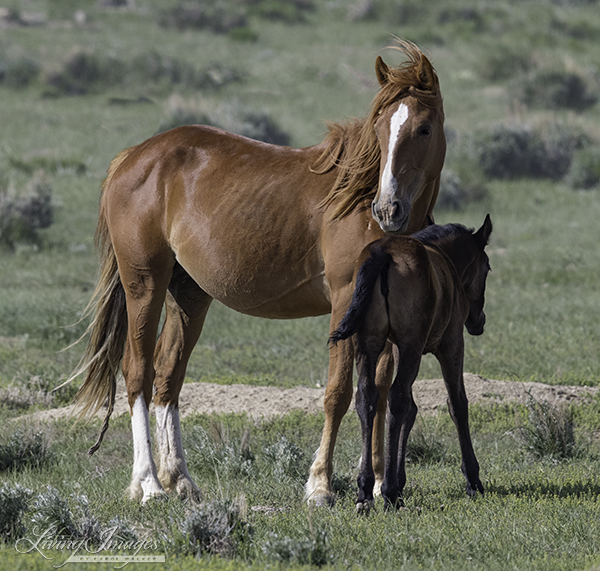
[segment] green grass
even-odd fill
[[[600,477],[600,457],[597,442],[587,446],[584,453],[566,463],[534,458],[506,428],[515,430],[518,407],[507,407],[501,424],[479,430],[485,416],[493,411],[484,407],[473,407],[474,444],[482,469],[486,495],[470,501],[465,494],[457,438],[447,413],[441,412],[434,429],[430,421],[424,423],[424,429],[444,441],[447,451],[441,460],[407,465],[406,509],[385,513],[380,502],[369,518],[358,518],[354,511],[356,463],[359,452],[359,421],[354,413],[345,419],[335,461],[336,478],[350,482],[333,509],[310,509],[303,502],[303,486],[311,456],[319,440],[322,416],[294,413],[274,420],[258,422],[241,415],[197,415],[184,419],[183,430],[190,471],[201,487],[204,501],[231,500],[243,506],[241,517],[248,532],[237,541],[235,553],[226,557],[205,554],[199,562],[211,570],[226,568],[230,559],[241,568],[278,567],[282,554],[292,563],[306,563],[300,547],[319,545],[320,555],[335,569],[414,569],[421,568],[464,569],[582,569],[600,561]],[[179,541],[182,522],[195,506],[172,497],[165,501],[153,501],[144,506],[123,499],[130,472],[131,446],[127,419],[114,420],[103,446],[91,460],[84,457],[97,428],[96,423],[74,429],[68,420],[45,425],[45,436],[54,460],[39,466],[26,466],[1,474],[8,485],[18,484],[32,491],[33,498],[23,518],[26,539],[34,540],[35,498],[53,486],[77,519],[84,495],[89,512],[104,527],[117,515],[156,543],[151,552],[166,555],[167,568],[184,568],[191,563]],[[35,569],[44,561],[39,553],[20,555],[9,542],[0,551],[0,561]],[[272,449],[284,439],[296,452],[294,465],[286,464]],[[577,427],[577,439],[584,439],[591,426],[582,421]],[[247,470],[239,472],[241,457],[250,458]],[[66,559],[65,551],[54,551],[57,564]],[[6,424],[0,437],[4,440],[14,428]],[[250,452],[243,455],[239,444],[245,440]]]

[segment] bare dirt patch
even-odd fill
[[[304,387],[287,388],[241,385],[223,385],[207,383],[185,383],[180,396],[180,409],[182,417],[195,413],[246,413],[254,417],[267,417],[284,414],[297,409],[310,413],[322,412],[325,389]],[[529,393],[536,399],[540,401],[546,400],[551,403],[572,402],[579,402],[595,397],[600,389],[596,387],[567,386],[563,385],[552,386],[541,383],[490,380],[477,375],[467,373],[464,378],[469,403],[488,403],[525,402]],[[447,394],[442,379],[416,381],[414,387],[414,397],[422,413],[431,413],[446,405]],[[45,410],[34,413],[31,417],[36,420],[45,420],[73,416],[77,413],[73,404],[66,407]],[[119,386],[113,417],[129,412],[124,386]],[[98,415],[103,416],[105,411],[100,411]]]

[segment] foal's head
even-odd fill
[[[459,224],[450,224],[442,226],[431,225],[413,236],[426,244],[433,244],[442,250],[452,261],[459,275],[469,302],[469,313],[465,323],[468,332],[472,335],[482,335],[486,319],[484,311],[486,279],[490,269],[489,259],[485,251],[485,247],[489,242],[492,229],[492,222],[488,213],[481,228],[476,231],[470,230]]]
[[[470,309],[465,325],[470,335],[479,335],[483,334],[486,317],[483,309],[485,300],[485,291],[487,276],[491,268],[489,263],[489,259],[484,250],[485,246],[489,243],[489,239],[492,229],[492,223],[488,213],[482,226],[476,233],[472,234],[472,249],[473,255],[471,263],[466,268],[463,275],[463,284],[469,300]]]

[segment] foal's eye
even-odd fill
[[[432,127],[429,125],[424,125],[420,127],[419,131],[419,135],[425,136],[429,136],[430,135],[432,131]]]

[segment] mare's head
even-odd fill
[[[405,232],[408,226],[412,207],[425,191],[431,193],[431,207],[435,201],[437,190],[435,183],[439,178],[445,157],[446,145],[444,130],[444,113],[438,78],[430,62],[413,43],[400,41],[398,47],[409,59],[397,68],[389,68],[379,56],[376,62],[376,73],[381,88],[373,100],[369,116],[345,123],[329,123],[329,132],[320,155],[311,167],[312,173],[323,174],[335,168],[337,175],[335,183],[322,203],[322,207],[333,206],[333,219],[339,219],[345,216],[367,200],[371,201],[372,216],[385,232]]]
[[[465,324],[468,332],[472,335],[482,335],[486,319],[484,311],[486,281],[490,268],[489,259],[485,251],[485,247],[489,242],[492,229],[491,219],[488,213],[481,228],[475,232],[458,224],[449,224],[441,226],[432,225],[417,233],[412,236],[427,244],[433,244],[445,253],[453,263],[459,275],[469,302],[469,311]]]
[[[389,68],[379,56],[376,62],[376,71],[381,90],[374,100],[373,111],[374,127],[381,153],[380,157],[378,190],[372,202],[372,216],[385,232],[402,232],[407,229],[412,207],[428,185],[440,176],[446,152],[446,143],[443,124],[444,116],[438,78],[428,58],[411,44],[402,44],[401,48],[410,57],[409,61],[397,68]]]

